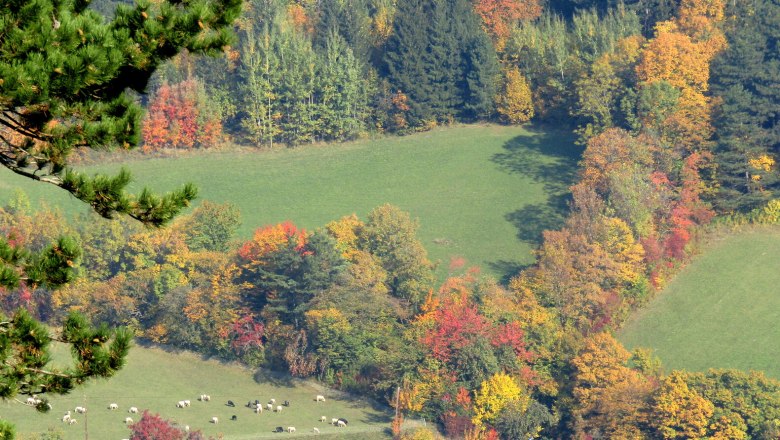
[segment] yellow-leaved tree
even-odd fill
[[[718,24],[723,20],[723,0],[682,0],[676,20],[657,23],[654,38],[648,41],[636,70],[640,85],[647,91],[653,90],[651,86],[661,83],[670,86],[678,93],[673,111],[662,120],[653,121],[645,116],[642,123],[657,130],[669,141],[689,150],[700,150],[709,140],[714,130],[711,124],[712,101],[707,94],[709,88],[710,64],[716,55],[726,47],[727,42]],[[664,106],[645,92],[645,97],[648,101],[644,106],[649,109]]]
[[[584,436],[599,432],[607,438],[620,439],[640,439],[645,437],[641,429],[649,422],[649,400],[654,387],[653,382],[637,371],[626,365],[631,356],[625,348],[607,332],[602,332],[590,338],[583,349],[571,362],[575,372],[575,381],[572,393],[575,405],[572,412],[574,416],[574,429],[577,435]]]
[[[499,372],[482,382],[479,390],[477,390],[474,400],[474,416],[471,421],[477,426],[492,423],[504,407],[510,402],[519,402],[525,407],[528,403],[528,396],[524,395],[520,387],[512,377],[505,373]]]
[[[531,89],[527,80],[517,67],[513,67],[505,68],[501,89],[496,98],[497,110],[506,121],[512,124],[520,124],[528,121],[534,116],[534,112]]]
[[[653,411],[655,427],[664,439],[699,438],[704,436],[707,432],[708,423],[714,412],[714,404],[687,385],[684,372],[675,371],[665,378],[655,398]]]

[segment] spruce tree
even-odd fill
[[[427,33],[429,19],[426,13],[423,0],[400,0],[398,4],[393,26],[393,32],[386,44],[386,50],[384,59],[386,74],[392,88],[391,93],[402,92],[409,98],[408,103],[410,110],[408,116],[409,123],[413,126],[418,126],[425,120],[432,118],[433,114],[425,98],[429,81],[426,70],[424,54],[429,45]]]
[[[497,57],[468,0],[403,0],[398,2],[393,34],[387,42],[385,56],[385,74],[394,92],[401,91],[407,96],[410,109],[408,120],[412,126],[419,126],[432,122],[448,121],[454,118],[465,118],[470,119],[489,116],[492,112],[498,73]]]
[[[769,0],[758,0],[754,2],[736,2],[727,30],[729,46],[713,63],[711,87],[713,94],[723,100],[714,122],[717,139],[715,157],[718,165],[717,174],[719,185],[714,204],[722,211],[745,210],[753,209],[769,199],[780,195],[780,155],[780,51],[780,4]],[[762,167],[761,157],[773,159],[776,163],[771,166]]]

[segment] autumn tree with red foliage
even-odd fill
[[[162,418],[158,415],[149,413],[148,411],[144,411],[139,421],[130,425],[132,433],[130,439],[133,440],[204,440],[205,438],[199,431],[187,432],[183,429]]]
[[[222,126],[219,113],[209,102],[202,84],[196,79],[189,79],[176,84],[163,83],[150,99],[148,110],[142,129],[145,151],[163,148],[187,148],[212,146],[219,141],[222,134]]]
[[[519,20],[531,20],[540,16],[542,12],[542,6],[540,0],[476,0],[474,6],[475,11],[481,18],[486,31],[490,34],[498,50],[502,49],[507,39],[510,35],[513,27]]]

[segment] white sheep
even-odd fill
[[[320,420],[321,422],[325,422],[327,420],[326,416],[321,416]]]
[[[317,395],[316,398],[316,402],[325,402],[325,397],[322,395]]]
[[[133,423],[133,419],[130,417],[126,417],[124,422],[126,423],[124,424],[131,424]]]
[[[338,419],[336,418],[332,418],[331,420],[331,424],[334,425],[336,425],[338,421]]]
[[[66,423],[70,421],[68,420],[71,420],[71,415],[69,410],[68,413],[67,413],[63,416],[61,420]]]
[[[184,406],[188,407],[191,406],[191,401],[189,400],[185,400],[183,401],[184,405]]]
[[[138,408],[133,406],[129,408],[128,413],[137,414],[138,412]]]
[[[275,404],[276,402],[277,401],[273,398],[268,401],[272,404]]]
[[[176,405],[177,408],[184,408],[186,405],[184,401],[178,401]]]
[[[110,403],[108,407],[109,410],[117,410],[118,408],[118,404],[116,403]]]
[[[69,426],[70,425],[73,425],[77,423],[77,420],[72,418],[71,417],[68,421]]]
[[[219,420],[218,417],[215,416],[211,418],[211,423],[216,424],[217,424]]]
[[[263,410],[261,405],[257,405],[255,409],[256,414],[260,414],[264,411]]]
[[[279,406],[276,407],[276,412],[281,412],[283,408],[280,404]]]
[[[345,427],[347,426],[345,422],[342,420],[337,420],[337,422],[336,426],[339,427]]]
[[[83,414],[87,412],[86,408],[81,406],[77,406],[76,408],[75,406],[75,412],[78,413]]]
[[[296,428],[291,426],[287,428],[288,433],[294,433],[296,430]]]
[[[314,427],[313,430],[314,433],[316,434],[320,434],[320,430],[318,428]]]
[[[26,404],[32,406],[37,405],[38,401],[39,400],[34,397],[28,397],[26,400]]]
[[[266,406],[269,411],[272,411],[273,409],[273,405],[270,403],[268,403],[267,406]]]
[[[205,401],[203,402],[210,401],[210,396],[206,394],[201,394],[198,399],[200,401]]]

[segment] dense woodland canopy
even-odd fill
[[[0,230],[10,246],[43,253],[59,235],[68,235],[83,248],[78,280],[51,292],[45,282],[4,289],[0,297],[4,310],[25,309],[43,321],[58,323],[75,310],[97,323],[128,326],[145,339],[285,371],[399,405],[400,414],[427,417],[451,438],[777,438],[780,434],[780,384],[760,374],[718,369],[703,373],[668,371],[646,350],[627,352],[611,335],[632,311],[643,306],[687,260],[694,235],[717,216],[735,216],[752,221],[777,223],[780,182],[776,162],[780,141],[780,5],[774,0],[644,0],[625,2],[502,0],[330,0],[312,1],[248,0],[235,25],[236,41],[218,58],[202,58],[187,52],[160,66],[140,100],[148,109],[141,124],[143,150],[211,148],[230,141],[263,147],[356,139],[374,132],[404,134],[457,122],[547,123],[571,128],[585,147],[567,221],[560,230],[545,231],[534,265],[502,284],[454,263],[445,282],[437,283],[434,268],[416,234],[416,220],[392,205],[379,206],[363,219],[350,215],[308,232],[288,223],[259,227],[251,239],[238,244],[232,234],[241,220],[235,206],[205,203],[164,230],[148,230],[124,219],[110,222],[88,215],[72,226],[54,211],[32,210],[22,193],[0,209]],[[106,0],[91,7],[111,18],[116,5]]]

